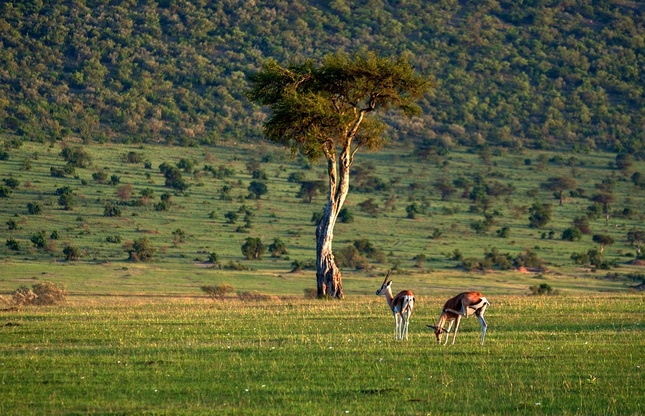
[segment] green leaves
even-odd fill
[[[366,115],[377,110],[400,109],[405,115],[412,115],[421,111],[415,103],[432,85],[430,80],[416,74],[405,58],[384,58],[373,53],[351,56],[339,53],[326,56],[318,67],[308,60],[301,64],[282,67],[273,60],[268,60],[259,71],[250,77],[251,85],[246,97],[270,108],[271,115],[264,125],[264,133],[272,141],[289,147],[295,152],[301,152],[309,158],[314,159],[324,154],[333,154],[336,147],[346,148],[356,138],[356,145],[376,149],[382,145],[381,135],[385,125],[375,117]]]

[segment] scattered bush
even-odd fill
[[[44,248],[46,244],[45,230],[40,232],[32,235],[30,239],[35,248]]]
[[[76,261],[80,259],[82,254],[82,252],[78,247],[70,245],[67,245],[63,250],[63,254],[65,255],[65,259],[68,261]]]
[[[37,203],[33,203],[29,202],[31,203],[27,203],[27,211],[29,215],[38,215],[42,214],[42,206]]]
[[[263,301],[278,300],[277,296],[265,294],[257,291],[247,291],[243,292],[238,292],[237,294],[240,300],[247,301]]]
[[[215,286],[201,286],[201,290],[207,294],[211,299],[215,301],[224,299],[227,294],[233,292],[234,290],[233,286],[229,284],[223,284]]]
[[[559,294],[558,290],[553,289],[550,285],[546,283],[542,283],[542,284],[529,287],[530,295],[555,295]]]
[[[14,251],[18,251],[20,250],[20,246],[19,242],[12,237],[10,237],[10,238],[6,240],[6,245],[10,250]]]
[[[118,235],[114,235],[112,236],[107,236],[106,238],[106,242],[113,243],[121,243],[122,240],[120,236]]]
[[[285,243],[280,240],[279,238],[275,238],[272,244],[270,244],[268,248],[270,253],[271,253],[271,257],[279,257],[284,254],[288,254],[288,251]]]
[[[292,267],[291,271],[292,273],[296,273],[301,271],[304,269],[315,270],[316,268],[315,260],[302,261],[298,260],[294,260],[291,265]]]
[[[120,217],[122,214],[121,208],[117,205],[113,203],[109,203],[104,206],[104,211],[103,215],[106,217]]]
[[[255,260],[261,259],[262,255],[266,251],[266,247],[263,244],[260,238],[256,238],[248,237],[244,243],[241,248],[242,253],[247,260],[257,259]]]
[[[144,238],[137,239],[132,243],[131,247],[126,247],[129,254],[128,260],[135,261],[135,262],[142,261],[147,261],[151,260],[156,250],[153,246],[148,237],[142,237]]]

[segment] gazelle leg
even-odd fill
[[[484,318],[483,314],[479,314],[478,317],[478,318],[480,321],[482,327],[481,344],[482,345],[484,344],[484,340],[486,335],[487,325],[484,319]]]
[[[456,338],[460,322],[461,318],[461,317],[459,314],[456,319],[455,329],[452,342],[452,345],[454,345]]]
[[[401,318],[400,314],[396,313],[395,316],[395,339],[402,339],[401,334]]]
[[[446,331],[446,336],[445,340],[444,345],[447,345],[449,338],[449,334],[451,329],[454,322],[454,320],[450,320],[452,321],[449,321],[447,330]]]
[[[405,316],[404,325],[405,337],[407,341],[408,339],[408,329],[411,312],[410,310],[407,310]]]

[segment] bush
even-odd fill
[[[81,250],[78,247],[69,245],[63,249],[63,254],[65,255],[65,259],[68,261],[75,261],[80,259],[82,254]]]
[[[104,211],[103,215],[106,217],[120,217],[122,214],[121,208],[117,205],[113,203],[109,203],[104,206]]]
[[[280,240],[282,239],[276,238],[275,238],[272,244],[270,244],[268,248],[270,253],[272,257],[279,257],[284,254],[288,254],[288,251],[285,243]]]
[[[241,248],[242,253],[247,260],[257,259],[261,259],[262,255],[266,250],[266,248],[263,244],[260,238],[256,238],[248,237],[244,243]]]
[[[153,246],[148,237],[144,237],[139,239],[134,240],[131,247],[128,250],[129,256],[129,260],[137,262],[140,261],[149,261],[153,256],[156,250]]]
[[[315,260],[302,261],[300,260],[294,260],[291,264],[292,268],[291,271],[292,273],[296,273],[301,271],[305,269],[315,270],[316,268]]]
[[[106,242],[111,243],[121,243],[121,237],[118,235],[115,235],[111,236],[107,236],[106,238]]]
[[[317,289],[315,288],[305,288],[304,291],[304,295],[305,299],[316,299],[317,297]]]
[[[550,285],[546,283],[542,283],[542,284],[529,287],[530,295],[557,295],[559,292],[551,287]]]
[[[30,239],[33,245],[37,248],[44,248],[46,244],[46,239],[44,230],[40,232],[32,235]]]
[[[256,291],[247,291],[243,292],[237,292],[239,298],[244,301],[262,301],[277,300],[278,298],[273,295],[264,294],[260,292]]]
[[[48,282],[44,282],[33,285],[31,289],[24,286],[19,287],[13,294],[12,297],[13,302],[17,305],[33,305],[37,306],[54,305],[65,301],[66,297],[66,293],[65,289],[59,289],[52,283]]]
[[[40,204],[36,203],[27,203],[27,211],[29,215],[38,215],[42,214],[42,207]]]
[[[12,237],[10,237],[10,238],[6,240],[6,246],[11,250],[15,251],[19,251],[20,249],[20,243]]]
[[[561,239],[567,241],[578,241],[582,239],[582,233],[579,228],[574,227],[570,227],[570,228],[565,229],[562,234]]]
[[[223,284],[215,286],[202,286],[201,289],[204,292],[214,301],[218,300],[222,300],[228,293],[232,293],[234,290],[233,286],[229,284]]]

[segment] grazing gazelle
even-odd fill
[[[449,334],[453,323],[456,322],[452,343],[454,345],[462,316],[467,318],[474,314],[479,320],[482,327],[481,343],[483,346],[487,328],[487,325],[484,319],[484,314],[487,307],[490,304],[484,296],[479,292],[463,292],[447,301],[444,305],[436,326],[426,325],[433,329],[438,343],[441,343],[441,338],[443,333]],[[446,335],[446,339],[444,345],[448,342],[449,335]],[[443,327],[448,322],[448,329]]]
[[[385,295],[388,304],[393,312],[395,320],[395,339],[408,339],[408,323],[414,307],[415,298],[413,292],[409,290],[404,290],[400,292],[395,296],[392,295],[391,287],[392,281],[387,282],[392,272],[390,269],[380,289],[376,291],[376,295]]]

